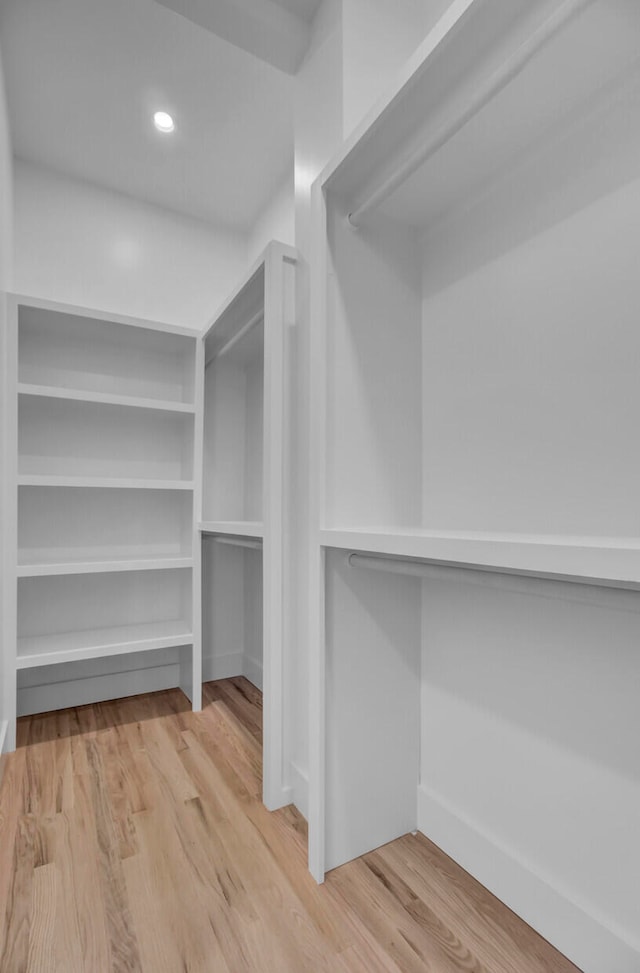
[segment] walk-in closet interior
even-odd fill
[[[212,833],[216,894],[196,868],[201,906],[230,972],[636,973],[640,970],[640,460],[635,446],[640,330],[640,6],[635,0],[60,0],[58,15],[43,0],[8,0],[0,11],[1,568],[0,973],[45,971],[27,934],[23,966],[5,810],[33,780],[39,717],[141,697],[141,711],[115,726],[126,753],[113,763],[111,784],[127,826],[116,833],[130,890],[152,812],[142,771],[130,812],[123,767],[145,764],[145,721],[151,735],[154,692],[166,718],[160,736],[172,749],[160,792]],[[16,832],[35,866],[53,867],[27,798]],[[77,72],[116,107],[103,136],[91,127]],[[128,117],[125,90],[138,113],[158,111],[138,143],[116,124]],[[52,814],[67,816],[72,772],[60,770],[63,732],[50,774],[61,773]],[[54,113],[63,91],[75,91],[87,138],[69,114]],[[39,912],[43,892],[25,893],[33,930],[49,929]],[[245,953],[231,931],[238,916],[251,923]],[[120,59],[99,61],[105,44],[127,36]],[[255,902],[240,878],[243,868],[260,870]],[[238,869],[225,858],[241,815]],[[99,749],[100,719],[91,715],[89,754]],[[257,932],[265,924],[279,931],[266,947]],[[33,91],[21,60],[38,63]],[[196,842],[179,837],[190,868]],[[75,137],[79,155],[71,164],[66,150]]]

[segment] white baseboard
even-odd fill
[[[205,682],[234,677],[239,676],[243,674],[243,655],[241,651],[220,656],[211,656],[203,658],[203,681]]]
[[[39,685],[30,685],[18,688],[17,697],[17,711],[19,716],[30,715],[114,699],[122,698],[179,687],[180,677],[179,664],[165,664],[136,670],[102,674]]]
[[[307,821],[309,816],[308,799],[309,782],[307,773],[301,770],[299,766],[292,761],[290,764],[291,789],[291,796],[290,800]]]
[[[242,657],[242,673],[246,679],[262,692],[263,687],[263,669],[262,665],[244,653]]]
[[[418,790],[418,829],[586,973],[637,973],[640,969],[640,948],[609,928],[602,920],[588,913],[511,852],[436,794],[421,786]]]
[[[8,731],[8,721],[5,720],[0,722],[0,786],[2,783],[6,760],[6,756],[4,752],[4,749]]]

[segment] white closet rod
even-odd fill
[[[261,309],[237,332],[205,363],[209,365],[212,361],[228,352],[251,330],[258,324],[262,322],[264,317],[264,310]]]
[[[570,601],[640,613],[640,602],[637,589],[627,589],[599,584],[594,580],[560,576],[555,580],[532,575],[517,575],[476,566],[462,567],[408,560],[380,555],[369,555],[353,552],[348,557],[349,564],[354,567],[418,577],[429,580],[454,582],[473,586],[486,587],[530,596],[535,595],[563,601]],[[573,585],[570,594],[564,585],[559,585],[558,581]]]
[[[484,106],[521,73],[531,59],[580,12],[594,0],[566,0],[563,4],[477,89],[464,109],[443,124],[433,137],[410,154],[394,173],[389,177],[354,210],[347,216],[352,227],[359,227],[368,213],[383,202],[469,122]]]
[[[262,550],[262,541],[239,538],[225,537],[215,536],[214,539],[217,543],[224,545],[239,547],[258,550]]]

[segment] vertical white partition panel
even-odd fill
[[[351,567],[344,552],[330,552],[326,562],[326,696],[325,868],[329,870],[417,827],[416,791],[419,771],[419,692],[421,616],[419,579],[370,574]]]
[[[242,674],[263,691],[263,801],[271,810],[290,802],[289,774],[284,748],[283,714],[284,700],[285,629],[283,619],[287,594],[289,528],[286,495],[289,464],[287,407],[291,380],[289,334],[293,321],[296,254],[291,248],[272,242],[214,318],[204,335],[204,466],[201,527],[203,542],[204,677],[219,678]]]

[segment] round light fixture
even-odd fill
[[[156,111],[153,117],[154,124],[157,130],[164,134],[168,134],[174,131],[175,127],[174,121],[171,115],[164,111]]]

